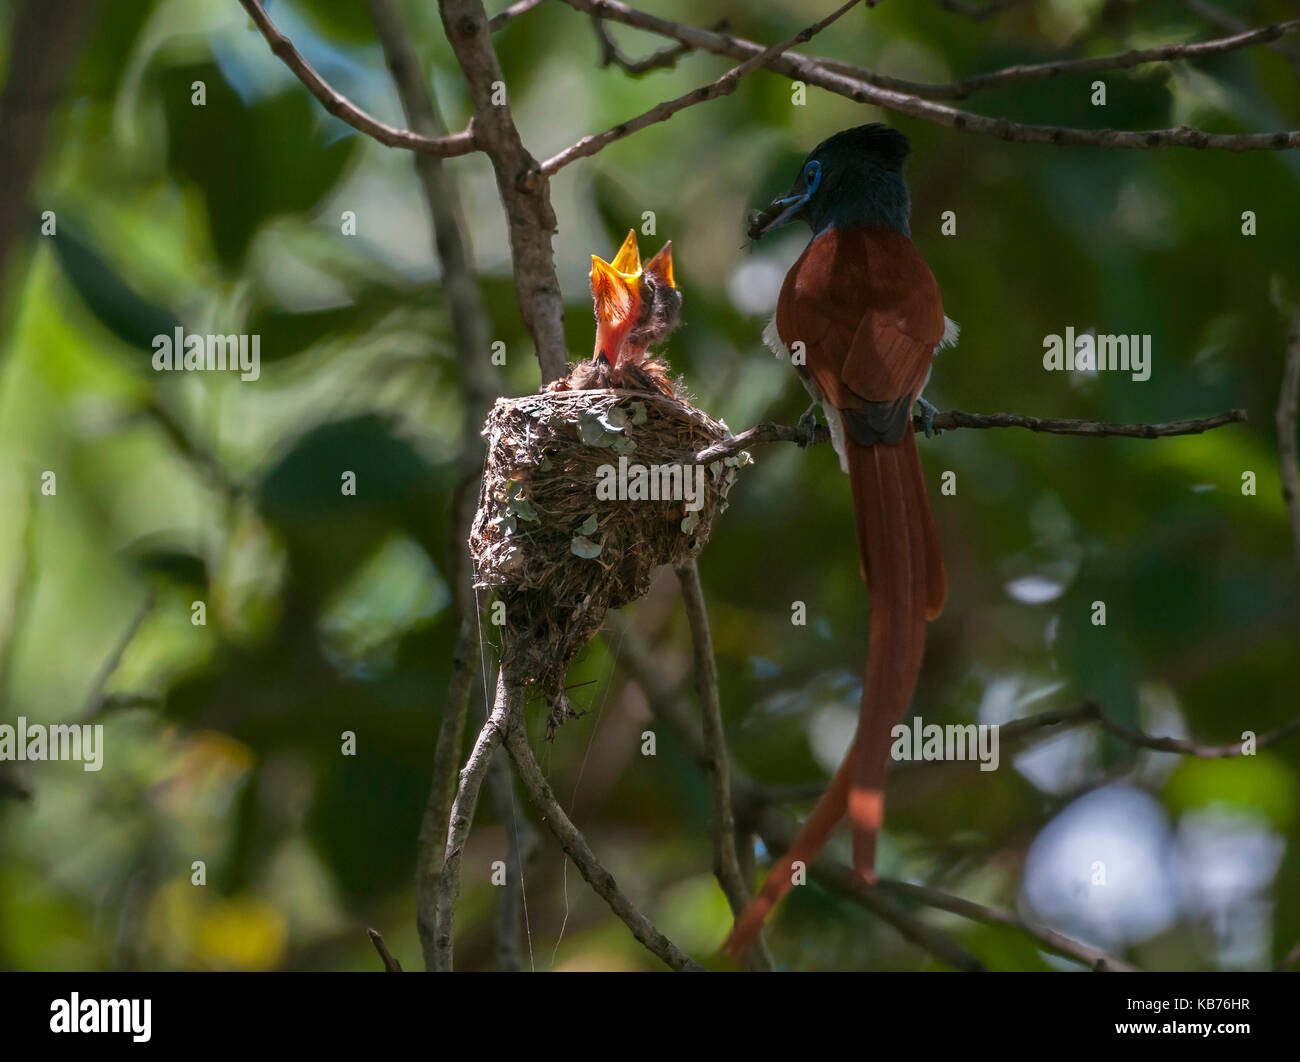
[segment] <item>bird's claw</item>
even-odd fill
[[[813,403],[800,417],[797,426],[799,437],[796,441],[802,449],[815,442],[817,428],[817,404]]]
[[[934,427],[934,418],[940,411],[937,407],[919,395],[915,403],[919,407],[925,436],[929,438],[936,434]]]

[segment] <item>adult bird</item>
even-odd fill
[[[774,320],[763,337],[780,357],[790,357],[815,402],[800,424],[810,430],[816,402],[822,406],[841,465],[850,478],[862,572],[871,597],[868,650],[857,731],[848,754],[785,857],[773,867],[759,895],[737,919],[724,950],[737,956],[753,942],[769,910],[791,887],[794,862],[810,863],[846,812],[852,825],[854,874],[873,883],[876,839],[883,822],[885,776],[893,730],[911,700],[924,652],[926,622],[941,613],[946,597],[946,575],[914,437],[912,410],[926,382],[935,350],[956,340],[956,326],[945,317],[936,280],[910,239],[910,201],[902,170],[910,145],[904,135],[879,123],[838,132],[808,155],[790,192],[749,217],[749,234],[753,239],[796,219],[808,223],[814,236],[784,279]]]

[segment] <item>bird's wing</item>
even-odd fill
[[[813,240],[788,274],[778,303],[777,328],[787,347],[803,342],[807,369],[827,401],[845,414],[851,428],[857,421],[865,444],[879,438],[896,442],[912,403],[924,384],[935,349],[944,338],[945,321],[938,287],[930,270],[908,238],[890,229],[830,229]]]

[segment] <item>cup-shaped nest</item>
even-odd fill
[[[488,442],[487,464],[469,545],[478,587],[493,589],[504,606],[503,663],[541,689],[551,706],[551,730],[569,711],[563,690],[566,672],[574,657],[600,629],[608,609],[620,607],[645,595],[657,566],[680,563],[702,550],[727,503],[727,495],[748,455],[730,455],[704,465],[695,459],[702,450],[731,437],[728,428],[684,401],[662,395],[623,390],[552,391],[495,402],[482,431]]]

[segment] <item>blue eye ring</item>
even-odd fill
[[[820,184],[822,173],[822,168],[820,162],[816,160],[812,160],[807,163],[804,172],[804,177],[806,192],[810,195],[816,191]]]

